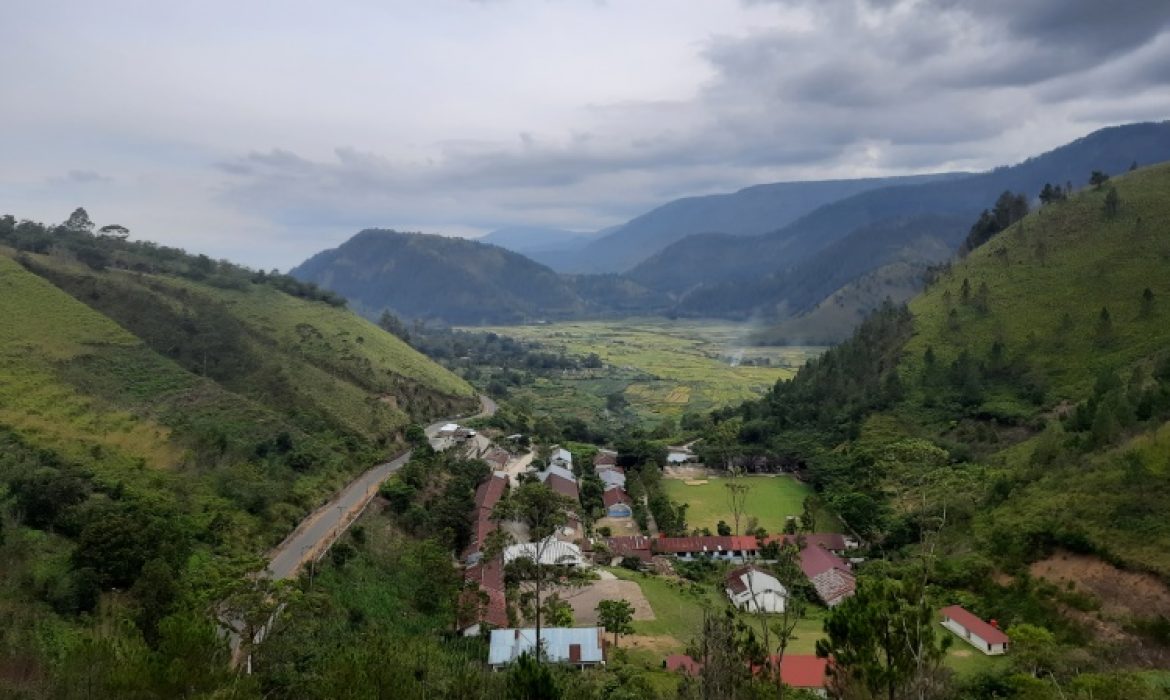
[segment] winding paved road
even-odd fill
[[[409,451],[386,463],[380,464],[366,471],[339,491],[329,502],[306,517],[289,536],[268,555],[269,562],[266,571],[271,578],[283,579],[296,577],[304,563],[319,556],[351,525],[377,492],[379,486],[410,459]],[[472,418],[492,416],[497,411],[497,404],[490,398],[480,395],[481,411]],[[447,420],[441,420],[430,425],[425,428],[428,437],[433,437]]]

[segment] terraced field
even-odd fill
[[[673,321],[665,319],[633,319],[618,321],[597,321],[482,328],[499,334],[539,343],[548,349],[580,357],[597,354],[606,365],[605,377],[619,382],[605,387],[609,394],[619,390],[635,411],[647,418],[677,417],[687,412],[703,411],[756,397],[778,381],[792,376],[801,365],[824,350],[820,347],[750,347],[742,344],[753,328],[746,324],[699,321]],[[605,395],[598,396],[595,376],[573,375],[547,382],[533,389],[542,400],[577,408],[582,412],[601,406]]]

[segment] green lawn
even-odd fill
[[[702,626],[704,605],[716,610],[722,610],[728,602],[721,591],[712,584],[698,584],[659,576],[642,574],[619,568],[609,569],[618,578],[637,582],[654,611],[656,619],[651,621],[634,621],[635,634],[672,637],[677,643],[677,651],[683,651],[687,643],[697,635]],[[787,651],[798,654],[811,654],[815,652],[815,641],[822,637],[824,610],[811,605],[797,626]],[[754,616],[744,615],[744,619],[755,626],[757,620]]]
[[[746,499],[745,516],[740,524],[741,530],[745,527],[747,516],[754,516],[769,533],[782,533],[787,515],[800,516],[804,498],[813,492],[810,487],[787,475],[775,476],[749,476],[741,478],[751,486]],[[688,504],[687,523],[692,528],[708,527],[714,533],[718,521],[723,520],[734,527],[725,485],[729,479],[723,478],[709,478],[706,484],[692,486],[679,479],[663,479],[662,484],[668,496],[675,501]]]

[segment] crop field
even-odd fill
[[[741,479],[750,486],[746,500],[744,516],[741,520],[741,531],[746,524],[747,517],[754,516],[769,533],[782,532],[787,516],[799,516],[802,511],[804,498],[813,492],[810,487],[789,476],[746,476]],[[688,526],[692,528],[706,527],[715,533],[718,521],[722,520],[733,526],[733,520],[725,486],[729,479],[713,477],[705,479],[706,484],[690,485],[682,479],[663,479],[661,483],[667,494],[674,501],[688,504],[687,517]]]
[[[593,321],[477,329],[539,343],[547,349],[581,357],[596,353],[606,365],[605,376],[618,385],[605,388],[621,392],[634,410],[646,417],[678,416],[687,412],[704,411],[754,398],[769,389],[777,380],[790,378],[806,361],[824,351],[819,347],[750,347],[742,344],[753,328],[746,324],[699,321],[672,321],[664,319],[633,319],[620,321]],[[591,384],[599,379],[591,373],[558,378],[536,389],[541,399],[556,402],[555,395],[582,392],[599,398]],[[589,403],[589,398],[562,398],[561,402],[572,404]]]

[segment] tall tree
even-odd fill
[[[62,225],[66,229],[72,232],[90,234],[93,230],[95,225],[84,208],[79,207],[72,212],[68,218]]]
[[[632,623],[634,608],[627,600],[601,600],[596,607],[600,624],[609,632],[614,635],[614,646],[617,647],[619,634],[629,634],[633,632]]]
[[[734,522],[734,534],[738,536],[740,532],[740,522],[745,511],[747,494],[749,490],[748,484],[744,482],[742,470],[738,469],[732,469],[730,474],[731,478],[725,483],[729,508],[730,508]]]
[[[541,657],[542,594],[549,567],[545,561],[550,550],[557,542],[555,535],[568,521],[568,515],[576,509],[576,504],[540,482],[530,482],[522,485],[497,505],[498,517],[518,520],[527,526],[533,550],[533,563],[531,578],[535,592],[535,620],[537,659],[539,664]]]

